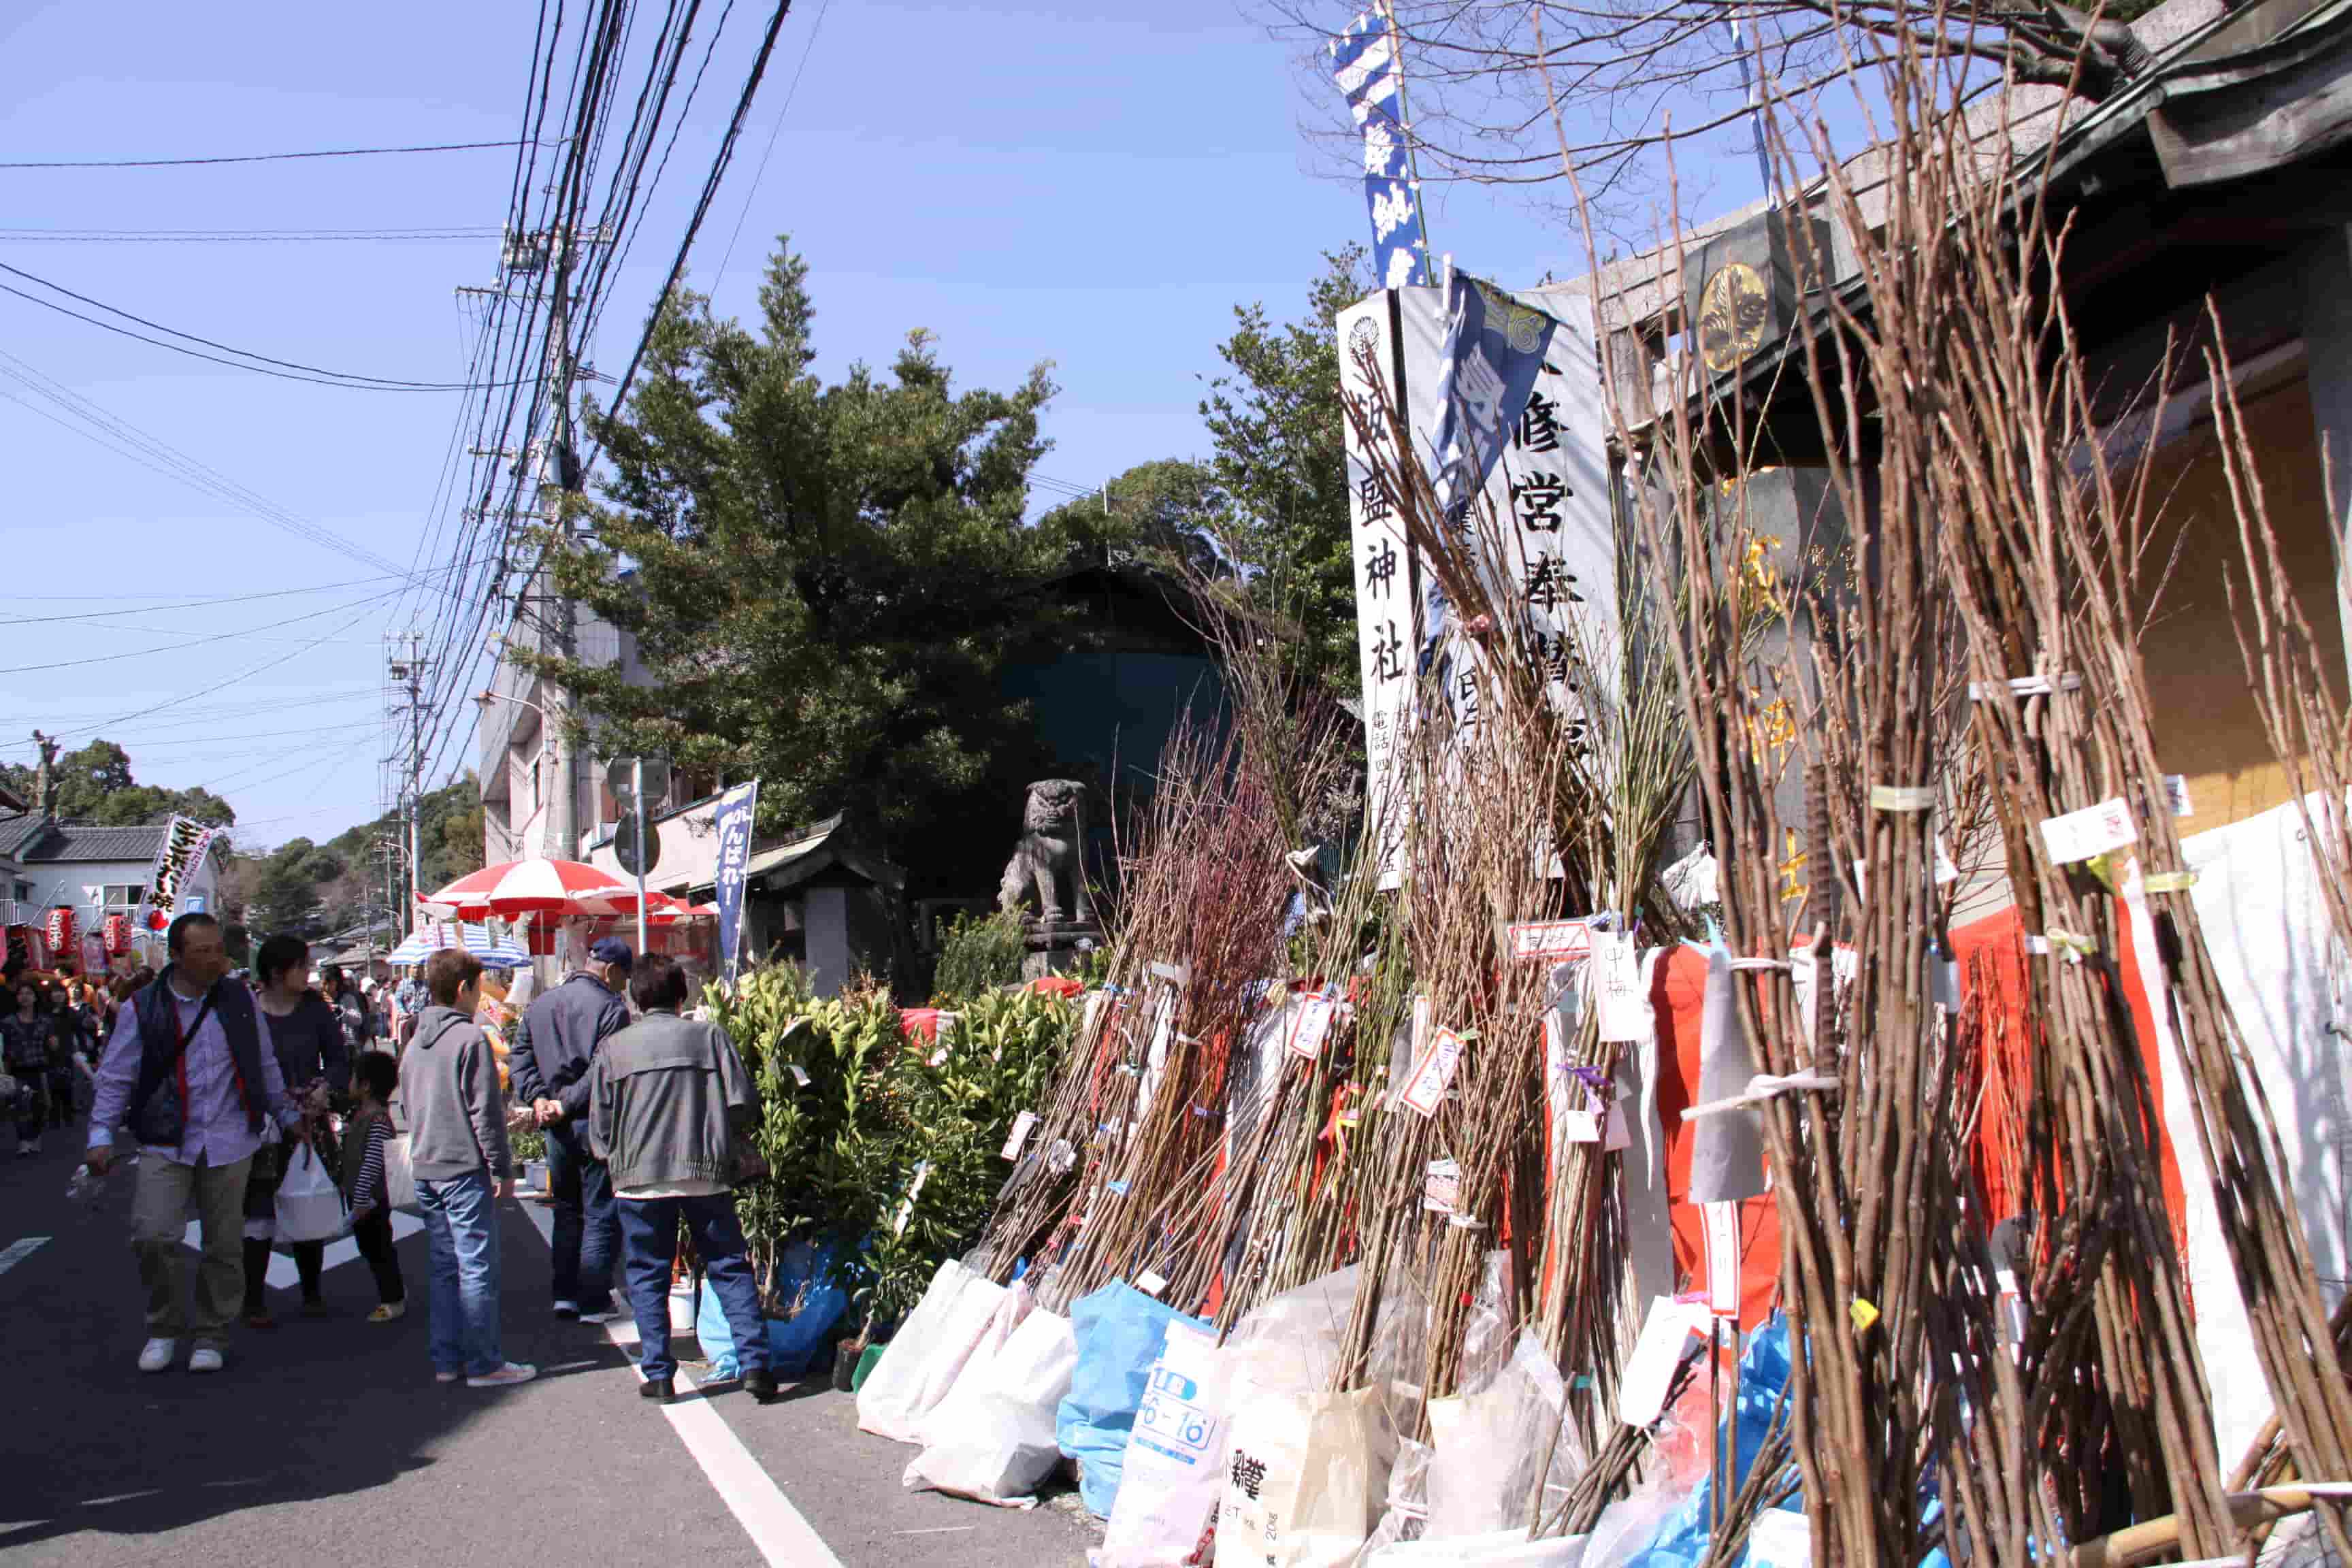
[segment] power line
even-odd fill
[[[118,610],[33,616],[13,616],[8,624],[13,626],[95,620],[271,599],[336,591],[388,581],[407,581],[414,575],[430,576],[446,574],[446,567],[422,574],[391,574],[313,586],[234,594],[163,604],[151,604],[143,601],[165,595],[33,595],[11,594],[10,598],[22,601],[78,602],[110,598],[142,601],[136,607]]]
[[[426,153],[517,147],[527,144],[514,140],[491,142],[334,149],[236,155],[176,158],[15,162],[0,163],[0,170],[47,170],[208,166],[240,163],[415,153]]]
[[[89,306],[159,331],[260,363],[247,364],[205,354],[121,328],[2,284],[5,291],[94,325],[167,349],[261,374],[283,374],[261,369],[264,364],[306,374],[292,378],[336,385],[352,385],[359,389],[397,391],[472,391],[468,383],[437,383],[377,377],[293,362],[242,349],[165,325],[80,293],[18,268],[0,262],[0,270]]]
[[[48,243],[274,243],[472,241],[498,237],[499,229],[480,226],[404,228],[400,229],[228,230],[127,229],[0,227],[0,242]]]
[[[40,664],[0,668],[0,674],[29,673],[145,658],[161,653],[174,653],[204,645],[250,635],[258,628],[246,627],[195,637],[186,641],[158,647]],[[389,601],[402,590],[396,589],[298,616],[271,625],[292,625],[350,609]],[[324,639],[316,639],[304,644],[304,648],[316,647]]]
[[[761,185],[784,121],[830,6],[830,0],[823,0],[792,80],[788,87],[757,169],[714,279],[714,291],[718,280],[722,279],[757,192]]]

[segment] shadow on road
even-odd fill
[[[222,1374],[140,1373],[133,1365],[143,1338],[136,1269],[127,1243],[128,1178],[117,1178],[92,1210],[59,1197],[73,1161],[51,1154],[0,1169],[0,1241],[45,1233],[51,1240],[0,1279],[0,1313],[13,1372],[1,1405],[0,1554],[84,1531],[133,1539],[252,1512],[236,1531],[255,1560],[330,1537],[299,1505],[357,1495],[436,1464],[481,1473],[435,1477],[436,1492],[490,1500],[511,1478],[475,1457],[443,1458],[467,1425],[530,1389],[489,1391],[435,1384],[427,1352],[425,1237],[411,1236],[399,1247],[411,1312],[395,1324],[369,1323],[374,1287],[363,1264],[332,1268],[325,1277],[331,1318],[301,1318],[294,1291],[273,1291],[274,1331],[238,1330]],[[549,1379],[621,1369],[627,1358],[599,1331],[549,1317],[545,1249],[524,1214],[501,1205],[505,1352],[512,1359],[539,1361]],[[337,1510],[334,1533],[350,1527],[352,1514]]]

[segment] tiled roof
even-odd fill
[[[41,837],[49,825],[44,818],[32,815],[24,815],[0,822],[0,858],[17,858]]]
[[[54,833],[34,845],[26,858],[28,863],[68,861],[152,861],[163,847],[165,825],[119,826],[56,823]]]

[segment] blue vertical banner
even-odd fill
[[[727,790],[715,808],[714,822],[719,846],[714,879],[719,915],[719,956],[724,975],[731,983],[738,971],[746,874],[751,851],[758,780]]]
[[[1381,288],[1425,285],[1430,279],[1426,234],[1418,181],[1412,175],[1407,128],[1402,117],[1402,77],[1391,17],[1385,0],[1359,16],[1328,47],[1334,77],[1364,138],[1364,185],[1373,233],[1374,275]]]

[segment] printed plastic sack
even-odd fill
[[[1303,1391],[1328,1388],[1335,1379],[1341,1343],[1353,1311],[1360,1274],[1359,1267],[1353,1265],[1317,1279],[1259,1305],[1244,1317],[1228,1338],[1225,1348],[1234,1354],[1233,1397],[1237,1401],[1245,1388]],[[1381,1321],[1386,1324],[1390,1314],[1384,1310]]]
[[[1338,1394],[1262,1392],[1244,1402],[1237,1396],[1228,1433],[1227,1460],[1216,1535],[1218,1561],[1289,1568],[1346,1568],[1358,1561],[1381,1510],[1396,1445],[1374,1388]]]
[[[1071,1319],[1079,1353],[1070,1389],[1057,1411],[1056,1436],[1062,1452],[1079,1461],[1081,1499],[1090,1514],[1108,1519],[1118,1491],[1129,1435],[1142,1401],[1150,1371],[1163,1349],[1166,1327],[1172,1321],[1189,1321],[1165,1303],[1121,1281],[1115,1281],[1073,1304]]]
[[[857,1396],[858,1423],[861,1429],[892,1436],[919,1416],[925,1407],[908,1408],[925,1384],[928,1362],[946,1329],[956,1300],[977,1278],[959,1260],[943,1261],[921,1300],[899,1329]]]
[[[1371,1552],[1365,1559],[1366,1568],[1582,1568],[1589,1537],[1572,1536],[1529,1540],[1524,1529],[1512,1529],[1478,1535],[1398,1543]]]
[[[919,1439],[926,1447],[952,1437],[969,1418],[971,1407],[992,1382],[992,1363],[1034,1304],[1034,1295],[1026,1282],[1015,1282],[1000,1300],[951,1387],[919,1423]]]
[[[1481,1536],[1516,1528],[1524,1533],[1537,1476],[1544,1473],[1544,1514],[1554,1512],[1585,1462],[1574,1432],[1561,1428],[1566,1390],[1559,1371],[1533,1333],[1521,1333],[1509,1361],[1486,1387],[1474,1394],[1430,1402],[1429,1415],[1435,1447],[1427,1479],[1427,1521],[1423,1539]]]
[[[308,1143],[296,1143],[289,1154],[286,1171],[277,1189],[275,1215],[276,1239],[279,1244],[322,1241],[335,1237],[344,1228],[345,1210],[339,1187]]]
[[[1152,1368],[1126,1450],[1122,1476],[1103,1545],[1088,1558],[1092,1568],[1180,1568],[1192,1561],[1217,1506],[1222,1485],[1225,1403],[1231,1366],[1211,1333],[1177,1320],[1167,1325],[1164,1352]]]
[[[985,1375],[958,1426],[908,1463],[901,1481],[908,1489],[933,1489],[999,1506],[1025,1508],[1035,1506],[1034,1489],[1061,1460],[1055,1429],[1056,1409],[1068,1389],[1078,1352],[1069,1320],[1049,1311],[1030,1311],[1015,1327],[1002,1350],[985,1363]]]

